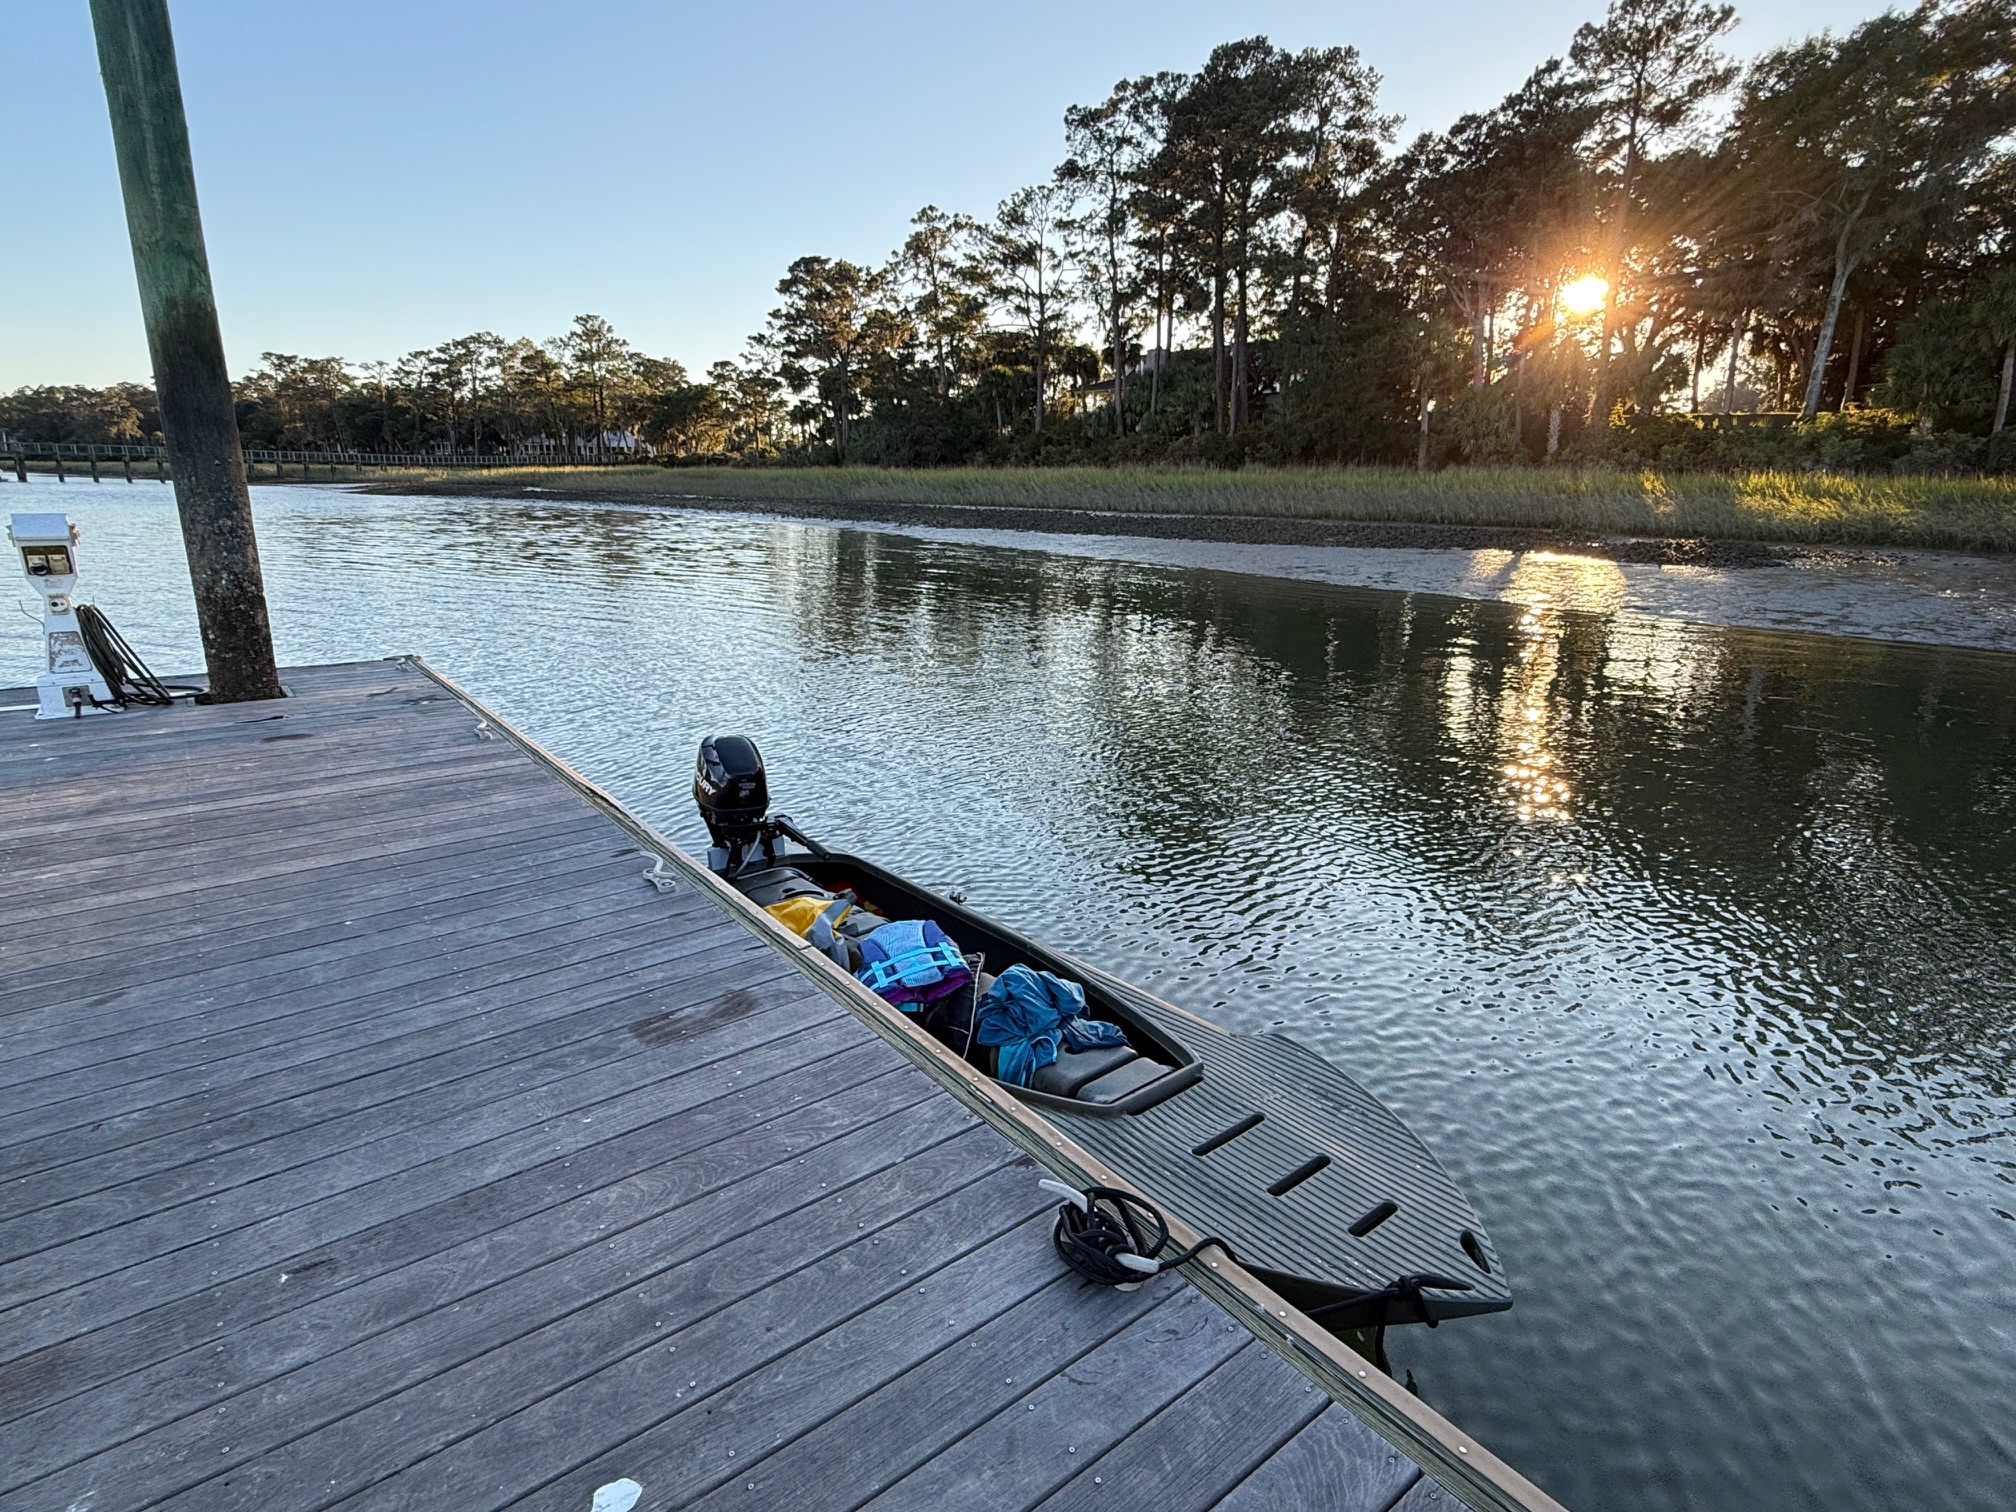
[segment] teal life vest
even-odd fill
[[[956,990],[971,981],[970,972],[958,949],[934,921],[905,920],[885,924],[860,941],[863,964],[855,973],[857,979],[892,1003],[908,1008]]]

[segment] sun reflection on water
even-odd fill
[[[1625,583],[1619,565],[1606,559],[1549,552],[1481,553],[1474,571],[1504,579],[1507,596],[1524,607],[1516,624],[1517,651],[1502,694],[1499,725],[1502,775],[1514,813],[1523,822],[1560,823],[1573,820],[1574,788],[1557,748],[1557,688],[1565,633],[1564,612],[1614,612],[1623,602]]]
[[[1519,650],[1506,684],[1500,723],[1500,737],[1504,758],[1501,768],[1515,813],[1524,822],[1563,822],[1572,818],[1572,789],[1551,746],[1553,692],[1558,672],[1562,631],[1559,615],[1543,606],[1528,605],[1517,623]]]

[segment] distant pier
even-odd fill
[[[650,455],[611,448],[568,451],[556,449],[516,452],[464,450],[448,451],[378,452],[331,450],[244,448],[242,452],[249,478],[335,478],[342,473],[422,469],[566,468],[648,464],[654,460]],[[67,482],[72,477],[100,482],[113,478],[169,480],[173,473],[168,448],[149,444],[27,442],[0,440],[0,477],[26,482],[32,465]]]
[[[404,660],[288,670],[286,701],[139,711],[48,723],[0,713],[0,1341],[0,1508],[241,1512],[528,1507],[587,1512],[597,1499],[638,1508],[1349,1508],[1356,1512],[1559,1512],[1554,1502],[1233,1265],[1121,1292],[1083,1286],[1054,1255],[1042,1174],[1111,1179],[1036,1115],[952,1058],[908,1043],[880,1005],[588,785],[418,663]]]

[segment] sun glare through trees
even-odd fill
[[[1707,0],[1613,0],[1498,105],[1412,137],[1380,104],[1380,74],[1350,44],[1286,50],[1257,35],[1217,46],[1193,73],[1147,73],[1062,112],[1058,168],[989,209],[920,208],[883,257],[821,247],[780,268],[775,306],[741,351],[700,370],[643,355],[592,315],[548,341],[477,332],[385,363],[267,353],[239,387],[245,435],[254,445],[375,450],[632,450],[661,457],[911,466],[1056,462],[1515,464],[1574,460],[1677,468],[1998,469],[2016,368],[2016,25],[2009,0],[1932,0],[1769,50],[1744,67],[1727,52],[1737,12]],[[106,390],[28,389],[0,400],[0,425],[32,439],[139,439],[159,425],[144,385]]]

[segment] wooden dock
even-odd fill
[[[1022,1107],[962,1071],[903,1050],[839,974],[784,943],[688,861],[422,667],[398,661],[288,671],[287,702],[149,711],[51,723],[0,717],[0,1508],[56,1512],[548,1508],[587,1512],[599,1487],[636,1481],[639,1507],[1341,1509],[1553,1508],[1553,1503],[1244,1276],[1166,1277],[1129,1294],[1081,1286],[1054,1255],[1036,1161],[1082,1176],[1085,1164]]]

